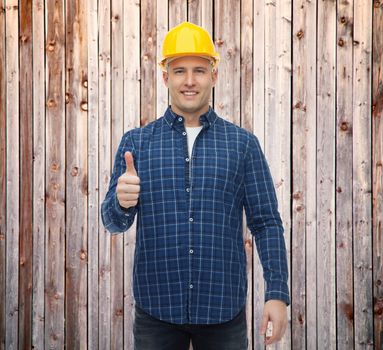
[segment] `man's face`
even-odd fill
[[[204,58],[191,56],[176,58],[169,63],[167,72],[162,73],[165,84],[169,89],[171,100],[171,105],[174,112],[187,118],[199,118],[199,116],[208,111],[211,92],[217,78],[217,71],[213,70],[210,61]]]

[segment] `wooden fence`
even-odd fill
[[[278,194],[288,250],[292,303],[289,309],[289,325],[285,337],[274,349],[383,349],[383,5],[383,0],[111,0],[0,0],[0,349],[132,349],[133,300],[131,283],[135,230],[111,238],[102,226],[99,209],[106,192],[115,152],[123,131],[144,125],[162,114],[168,103],[168,95],[156,64],[161,43],[168,28],[186,20],[202,25],[211,32],[222,58],[213,104],[221,116],[252,131],[259,137],[270,164]],[[264,348],[258,332],[262,310],[264,289],[261,269],[248,231],[245,235],[249,282],[248,312],[250,349]]]

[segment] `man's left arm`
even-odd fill
[[[287,325],[287,317],[286,306],[290,304],[288,284],[288,270],[286,248],[283,234],[284,230],[278,209],[277,199],[273,182],[267,162],[256,137],[252,136],[249,141],[245,161],[245,175],[244,179],[245,197],[244,203],[246,214],[247,224],[255,239],[257,249],[263,269],[263,274],[266,284],[264,313],[261,328],[262,334],[265,334],[268,320],[273,323],[273,333],[272,337],[266,339],[266,345],[279,340],[282,337]]]

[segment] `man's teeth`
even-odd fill
[[[187,91],[184,92],[182,93],[189,96],[194,95],[197,93],[195,92],[185,92]]]

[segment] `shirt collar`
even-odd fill
[[[175,113],[171,108],[171,106],[169,106],[166,111],[164,115],[164,118],[167,123],[171,128],[175,127],[176,128],[184,125],[184,117]],[[209,127],[212,126],[217,118],[217,116],[213,109],[209,106],[209,110],[205,113],[200,116],[200,122],[204,129]]]

